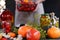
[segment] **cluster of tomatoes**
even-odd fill
[[[11,11],[7,10],[6,10],[2,12],[4,13],[1,14],[1,16],[2,21],[8,21],[6,20],[12,21],[13,17],[12,13],[13,14]]]
[[[37,5],[36,3],[32,2],[28,2],[28,3],[21,1],[20,2],[17,6],[17,9],[20,11],[31,12],[35,10]]]

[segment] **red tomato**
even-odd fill
[[[2,40],[9,40],[6,38],[2,38]]]
[[[35,29],[30,29],[32,30],[28,31],[26,35],[27,35],[27,40],[39,40],[40,38],[40,32],[39,31]]]

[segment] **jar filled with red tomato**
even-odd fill
[[[1,21],[2,25],[1,23],[3,30],[3,31],[7,33],[11,31],[11,25],[13,22],[13,16],[11,11],[10,10],[6,10],[2,12],[4,13],[1,14],[1,18],[2,22]]]

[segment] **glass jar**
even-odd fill
[[[2,12],[4,13],[1,14],[1,24],[3,31],[3,32],[8,33],[11,31],[11,26],[13,23],[14,22],[12,12],[10,10],[6,10]]]
[[[42,14],[40,18],[40,25],[42,28],[47,30],[50,25],[51,21],[49,14]]]

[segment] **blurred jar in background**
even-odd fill
[[[7,33],[11,31],[11,26],[13,23],[14,22],[12,12],[10,10],[6,10],[2,12],[4,13],[1,14],[1,22],[2,28],[5,33]]]

